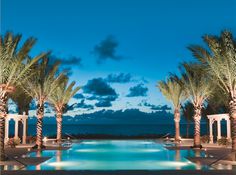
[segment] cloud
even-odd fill
[[[73,66],[82,67],[82,59],[80,57],[72,56],[65,58],[67,57],[58,57],[54,55],[50,55],[49,60],[49,64],[51,64],[51,65],[57,61],[59,61],[61,63],[60,67],[61,69],[59,70],[65,70],[67,75],[70,76],[73,74],[72,67]]]
[[[113,88],[108,84],[107,83],[104,79],[100,78],[95,78],[93,79],[88,81],[86,85],[83,88],[83,92],[86,93],[95,95],[100,96],[117,96],[117,94]]]
[[[116,50],[119,44],[115,38],[111,35],[109,36],[108,36],[97,45],[94,48],[92,52],[97,58],[97,63],[100,63],[104,61],[109,59],[111,60],[115,60],[117,61],[122,59],[123,57],[120,56],[116,54]]]
[[[54,55],[52,55],[49,57],[50,61],[51,62],[60,61],[62,66],[82,66],[82,59],[80,57],[72,56],[65,58],[67,57],[58,57]]]
[[[94,106],[89,104],[86,104],[84,99],[82,100],[81,101],[81,102],[76,104],[73,108],[75,109],[76,108],[89,109],[89,110],[94,109]]]
[[[107,100],[102,100],[98,101],[95,105],[97,107],[111,107],[112,106],[111,101],[110,101],[106,99]]]
[[[111,102],[116,100],[118,98],[118,94],[116,92],[104,79],[100,78],[95,78],[93,79],[88,81],[86,85],[83,88],[83,92],[90,95],[90,96],[86,98],[89,100],[95,100],[99,101],[95,104],[95,106],[100,107],[108,107],[112,106]]]
[[[143,102],[138,105],[140,106],[144,106],[148,107],[152,110],[159,111],[167,111],[172,109],[166,105],[156,105],[148,103],[145,101],[143,101]]]
[[[73,65],[82,66],[82,59],[79,57],[71,56],[73,57],[70,57],[66,59],[61,60],[62,64],[69,65]]]
[[[74,97],[76,99],[84,99],[85,98],[83,94],[79,93],[77,94],[75,94]]]
[[[122,73],[118,73],[120,74],[109,74],[105,80],[106,81],[110,83],[127,83],[133,81],[131,74],[127,73],[128,74]]]
[[[148,88],[143,86],[143,84],[141,83],[135,86],[130,88],[129,91],[129,95],[128,93],[127,97],[134,97],[143,96],[147,96]]]

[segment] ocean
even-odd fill
[[[145,125],[137,124],[133,125],[127,124],[104,124],[106,125],[98,124],[64,124],[62,128],[63,133],[78,135],[81,134],[81,135],[92,134],[97,135],[101,134],[106,135],[114,135],[119,136],[117,135],[128,136],[150,135],[164,135],[168,133],[169,133],[174,136],[174,124],[143,124]],[[56,135],[56,124],[44,124],[43,127],[43,135],[46,136],[52,136]],[[28,135],[36,135],[36,125],[29,125],[28,128]],[[185,124],[181,124],[180,127],[181,136],[186,136],[187,129],[187,125]],[[209,134],[208,133],[208,125],[206,124],[201,124],[201,135]],[[194,133],[194,124],[190,124],[189,131],[189,135],[193,135]],[[10,124],[10,135],[13,135],[14,131],[14,125]],[[223,123],[222,128],[222,135],[226,135],[226,127]],[[213,127],[214,132],[216,133],[216,127]]]

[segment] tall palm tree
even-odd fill
[[[57,142],[60,143],[61,143],[62,135],[62,117],[63,113],[67,112],[68,108],[69,108],[68,105],[70,99],[79,91],[80,87],[75,87],[73,90],[73,88],[75,84],[74,80],[73,82],[69,84],[69,80],[68,78],[64,78],[66,79],[62,82],[60,84],[55,90],[49,97],[49,101],[53,107],[56,113],[57,127]]]
[[[219,37],[210,35],[207,35],[203,37],[204,42],[207,44],[208,48],[206,49],[203,47],[195,45],[190,47],[189,48],[197,59],[207,67],[208,72],[213,80],[217,82],[220,88],[227,94],[229,101],[228,100],[229,108],[229,114],[231,122],[232,140],[232,150],[236,152],[236,41],[233,37],[231,32],[227,31],[223,31]]]
[[[30,38],[25,41],[21,47],[19,47],[19,43],[21,39],[21,35],[14,35],[11,33],[6,33],[6,36],[0,36],[0,93],[0,161],[7,159],[4,152],[4,148],[5,118],[7,114],[7,102],[10,94],[14,91],[16,86],[21,82],[25,82],[25,80],[30,76],[28,75],[32,75],[30,71],[33,64],[34,64],[47,53],[43,53],[37,56],[30,60],[29,59],[29,53],[36,41],[34,38]]]
[[[36,75],[27,81],[27,84],[23,85],[22,85],[24,89],[28,95],[36,99],[37,103],[36,116],[37,114],[37,129],[36,140],[36,144],[33,148],[41,149],[44,148],[43,142],[42,139],[42,131],[44,112],[44,106],[46,101],[48,101],[49,96],[53,93],[59,84],[63,79],[65,77],[63,73],[58,74],[59,62],[57,62],[51,65],[49,63],[49,59],[45,57],[44,57],[41,62],[37,65],[35,65],[35,69]]]
[[[174,112],[175,130],[175,140],[178,141],[180,140],[180,124],[179,126],[180,118],[180,111],[181,103],[184,99],[185,98],[183,88],[178,82],[176,78],[171,77],[164,81],[159,81],[157,86],[161,92],[166,98],[167,100],[171,101],[174,107]]]
[[[181,68],[182,74],[182,78],[180,82],[180,83],[184,88],[184,90],[188,98],[191,102],[193,104],[194,110],[194,115],[193,117],[195,125],[194,132],[194,143],[193,147],[196,148],[201,148],[200,133],[200,123],[202,110],[204,103],[208,98],[211,94],[213,90],[212,84],[209,82],[209,78],[207,77],[203,67],[202,65],[193,63],[183,63]]]

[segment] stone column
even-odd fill
[[[218,119],[217,122],[217,140],[221,139],[221,119]]]
[[[17,139],[18,139],[18,119],[14,119],[15,121],[15,134],[14,138]]]
[[[210,143],[213,143],[213,134],[212,125],[214,122],[214,120],[210,119],[209,120],[209,133]]]
[[[6,117],[5,122],[5,135],[4,142],[7,143],[9,139],[9,121],[8,117]]]
[[[227,119],[227,139],[231,141],[231,124],[229,119]]]
[[[25,144],[26,144],[26,118],[24,118],[23,121],[23,130],[22,143]]]

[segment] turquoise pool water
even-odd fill
[[[205,156],[204,152],[195,152],[191,150],[169,150],[165,148],[163,143],[150,140],[85,140],[79,143],[74,143],[70,149],[61,151],[51,151],[33,152],[28,155],[31,157],[35,157],[42,156],[40,157],[48,156],[52,158],[45,162],[37,166],[27,166],[26,170],[161,170],[180,169],[184,170],[191,169],[204,169],[208,167],[202,167],[193,163],[186,159],[186,157]]]

